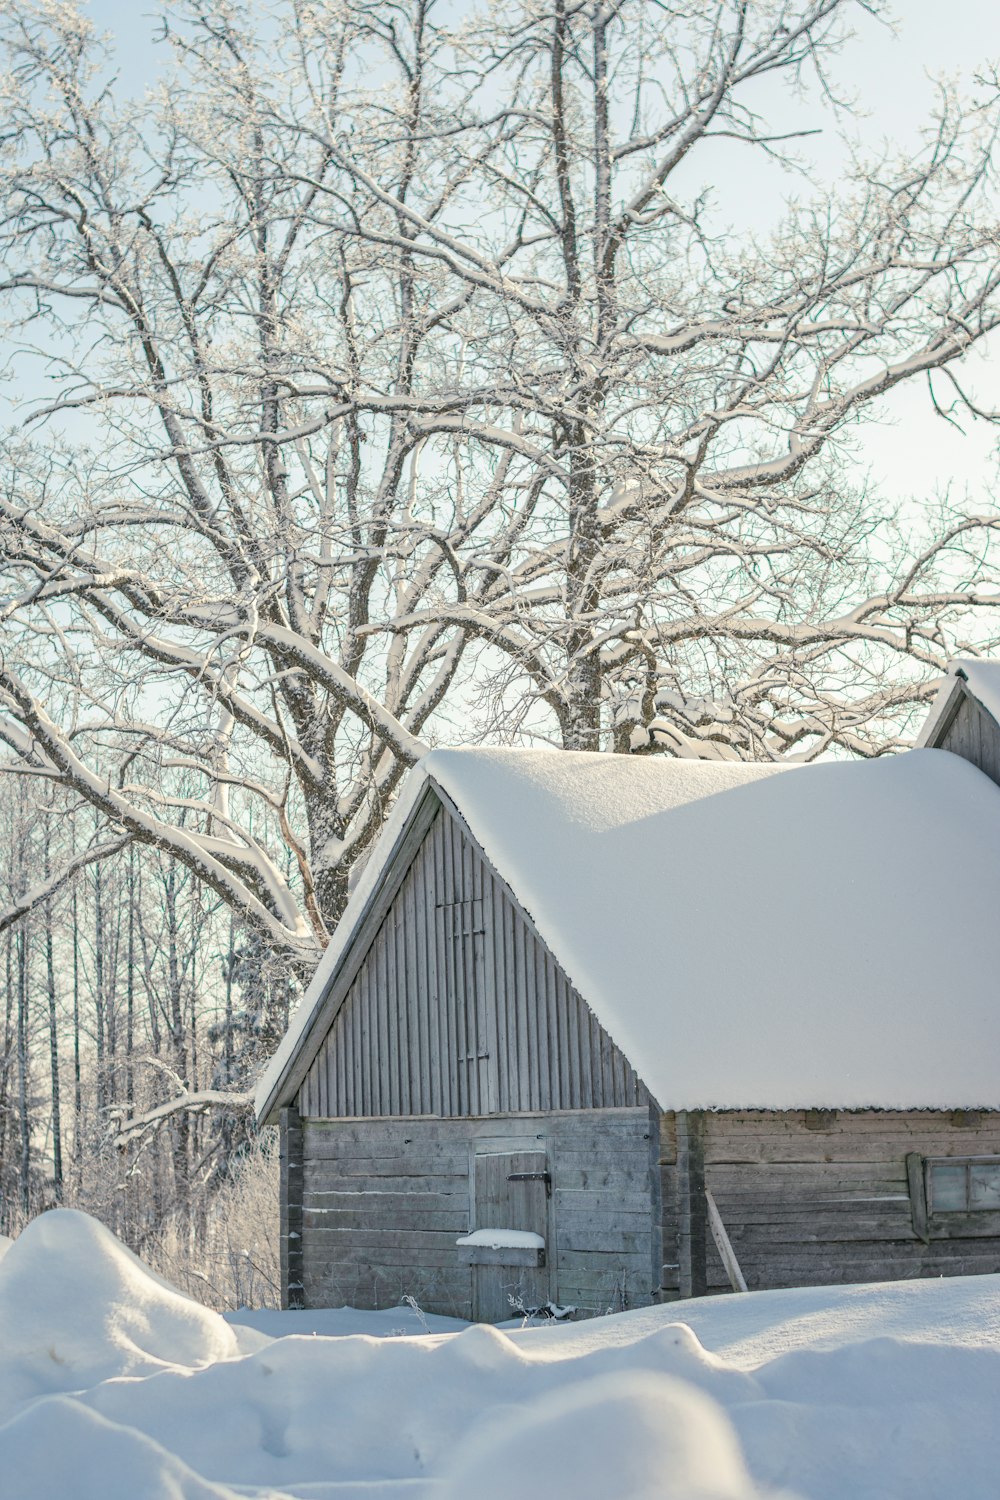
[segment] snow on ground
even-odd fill
[[[423,1312],[415,1302],[373,1311],[345,1307],[309,1310],[280,1311],[271,1309],[243,1309],[225,1314],[226,1321],[239,1329],[253,1329],[273,1339],[290,1335],[336,1337],[364,1335],[376,1338],[458,1332],[469,1326],[460,1319]]]
[[[465,1329],[407,1308],[371,1313],[234,1314],[227,1320],[191,1301],[149,1272],[103,1228],[82,1214],[57,1210],[33,1221],[0,1260],[0,1489],[14,1500],[439,1500],[773,1500],[777,1494],[807,1500],[995,1500],[1000,1460],[1000,1277],[750,1294],[645,1310],[574,1325]]]

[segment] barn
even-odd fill
[[[434,750],[415,768],[257,1095],[258,1119],[282,1126],[282,1298],[288,1306],[386,1306],[412,1295],[426,1310],[494,1322],[533,1308],[582,1316],[715,1291],[1000,1271],[1000,790],[988,773],[993,681],[969,671],[945,683],[922,748],[882,760],[787,767],[525,750]],[[940,747],[962,734],[961,708],[977,713],[978,764]]]

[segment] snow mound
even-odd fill
[[[385,1322],[370,1323],[380,1336],[296,1337],[304,1315],[271,1315],[272,1338],[227,1324],[153,1276],[106,1231],[81,1215],[54,1211],[28,1227],[0,1264],[0,1425],[0,1496],[14,1500],[410,1500],[769,1500],[958,1500],[997,1500],[1000,1446],[1000,1276],[706,1298],[678,1308],[651,1308],[568,1326],[512,1330],[477,1325],[456,1333],[387,1339]],[[233,1342],[242,1334],[258,1342],[241,1355]]]
[[[460,1449],[444,1482],[442,1500],[553,1500],[556,1496],[582,1500],[751,1500],[760,1494],[747,1472],[734,1431],[719,1405],[703,1394],[668,1376],[639,1372],[610,1375],[551,1391],[530,1411],[509,1412],[473,1432]]]
[[[198,1367],[239,1354],[237,1335],[220,1316],[183,1295],[144,1266],[110,1231],[82,1212],[62,1209],[50,1211],[31,1221],[0,1261],[0,1421],[10,1412],[11,1403],[33,1396],[81,1390],[115,1377],[145,1375],[169,1366]]]
[[[205,1481],[164,1448],[132,1429],[113,1424],[66,1396],[40,1400],[0,1429],[0,1447],[4,1474],[17,1476],[17,1496],[51,1500],[61,1497],[101,1500],[239,1500],[234,1490]]]
[[[798,1350],[776,1358],[758,1372],[765,1398],[754,1405],[733,1406],[731,1415],[750,1469],[773,1483],[782,1482],[793,1467],[796,1485],[812,1500],[841,1500],[845,1496],[875,1500],[890,1496],[959,1497],[963,1500],[986,1500],[996,1495],[1000,1440],[995,1417],[1000,1403],[1000,1350],[962,1348],[884,1337],[829,1350]],[[960,1461],[961,1479],[956,1479],[955,1463]]]
[[[372,1477],[402,1486],[439,1480],[459,1442],[496,1411],[529,1410],[565,1386],[639,1372],[643,1378],[680,1377],[720,1407],[761,1400],[762,1391],[754,1377],[704,1349],[686,1326],[662,1323],[630,1348],[596,1344],[583,1355],[562,1359],[549,1343],[537,1345],[488,1325],[475,1325],[456,1335],[405,1339],[284,1337],[249,1357],[193,1371],[172,1368],[143,1381],[111,1381],[88,1393],[84,1400],[112,1423],[133,1425],[209,1480],[236,1485],[270,1484],[283,1493],[297,1486],[358,1483]],[[207,1413],[225,1413],[225,1421],[207,1419]],[[560,1491],[551,1500],[572,1500]]]

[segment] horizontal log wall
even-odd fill
[[[630,1065],[600,1026],[458,820],[442,806],[414,858],[299,1093],[299,1109],[304,1118],[411,1115],[466,1116],[523,1111],[637,1106],[649,1100]]]
[[[914,1229],[906,1166],[908,1153],[929,1157],[1000,1156],[1000,1114],[926,1111],[746,1112],[705,1113],[701,1115],[706,1185],[712,1192],[750,1289],[832,1284],[1000,1271],[1000,1212],[932,1216],[927,1244]],[[668,1113],[661,1118],[660,1155],[664,1256],[663,1286],[668,1295],[677,1293],[677,1244],[681,1219],[674,1117]],[[728,1280],[709,1235],[706,1278],[709,1292],[729,1290]]]
[[[471,1178],[476,1144],[547,1151],[552,1181],[548,1254],[551,1298],[578,1306],[580,1316],[648,1304],[652,1301],[651,1249],[653,1233],[649,1110],[638,1108],[454,1120],[399,1120],[303,1121],[303,1277],[305,1306],[389,1307],[410,1295],[427,1311],[465,1318],[472,1316],[472,1268],[462,1261],[455,1239],[473,1229]]]

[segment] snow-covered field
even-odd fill
[[[405,1308],[376,1313],[235,1314],[227,1320],[189,1300],[147,1270],[94,1220],[58,1210],[33,1221],[14,1244],[0,1242],[0,1482],[4,1500],[281,1500],[746,1500],[779,1494],[810,1500],[996,1500],[1000,1486],[1000,1277],[754,1294],[624,1314],[575,1325],[519,1329],[467,1328]]]

